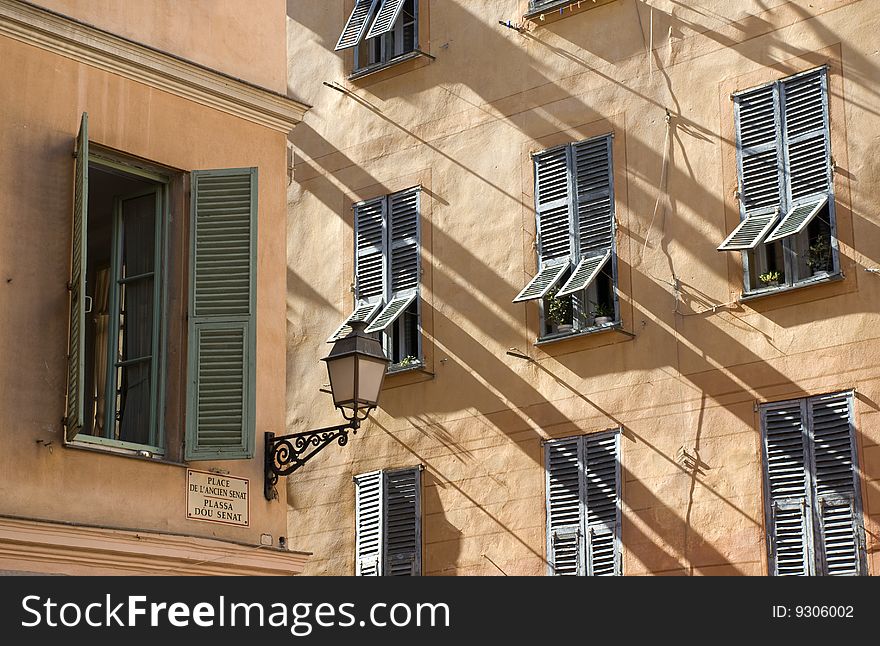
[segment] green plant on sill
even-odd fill
[[[570,322],[569,317],[569,313],[571,306],[571,295],[560,297],[555,296],[559,289],[554,289],[546,296],[546,303],[545,316],[548,322],[558,325],[562,325]]]
[[[768,285],[777,283],[781,276],[781,272],[773,270],[759,275],[759,279],[763,284]]]
[[[814,274],[823,271],[829,271],[831,267],[832,251],[828,236],[822,235],[809,247],[809,254],[807,264]]]
[[[420,363],[417,357],[411,355],[407,355],[398,362],[396,366],[401,368],[414,366]]]
[[[592,312],[593,316],[597,318],[600,317],[614,317],[614,309],[611,307],[603,303],[595,303]]]

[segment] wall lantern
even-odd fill
[[[351,331],[348,335],[337,340],[328,356],[323,359],[327,364],[333,401],[346,420],[345,424],[277,437],[273,433],[265,432],[265,477],[264,490],[266,498],[271,501],[277,497],[276,485],[279,477],[291,474],[324,448],[335,441],[341,446],[347,445],[349,432],[356,433],[361,423],[377,405],[379,396],[389,361],[383,352],[381,342],[375,337],[365,334],[366,322],[355,321],[350,323]]]

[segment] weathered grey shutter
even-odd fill
[[[584,534],[584,497],[583,444],[578,436],[546,442],[545,449],[547,535],[547,551],[550,575],[585,575]]]
[[[338,42],[335,48],[336,51],[348,48],[358,44],[362,39],[368,27],[369,20],[374,13],[378,0],[356,0],[353,10],[342,32]]]
[[[595,576],[612,576],[621,574],[620,541],[619,485],[619,432],[590,435],[584,437],[585,481],[586,535],[588,562],[587,574]]]
[[[512,302],[520,302],[543,298],[558,282],[568,267],[572,251],[573,233],[571,225],[572,193],[569,169],[570,147],[564,146],[534,155],[536,220],[537,226],[537,248],[539,259],[539,270]]]
[[[370,301],[383,298],[385,290],[384,280],[386,251],[385,240],[385,215],[386,201],[383,196],[357,204],[354,208],[355,238],[356,257],[355,262],[355,288],[357,301]]]
[[[866,560],[864,550],[864,540],[858,491],[859,485],[856,464],[856,457],[852,419],[851,393],[834,395],[816,397],[809,399],[813,444],[814,484],[818,518],[817,547],[824,574],[837,575],[857,575],[866,574]]]
[[[383,310],[379,313],[365,330],[366,334],[385,330],[389,326],[402,314],[417,297],[416,292],[411,292],[402,296],[392,298]]]
[[[767,237],[768,242],[796,234],[803,230],[827,202],[832,191],[827,95],[827,74],[824,67],[791,78],[781,83],[780,99],[782,106],[784,141],[784,164],[786,180],[787,213],[773,232]]]
[[[778,218],[781,201],[782,150],[778,94],[778,84],[772,84],[735,96],[735,109],[738,171],[740,190],[739,194],[741,222],[717,249],[726,251],[752,249],[761,242]]]
[[[614,232],[614,202],[612,186],[612,172],[611,135],[605,135],[572,145],[573,174],[575,183],[575,201],[578,249],[580,256],[603,255],[612,248]]]
[[[352,329],[350,323],[357,321],[367,322],[371,319],[382,305],[381,300],[376,302],[368,303],[358,306],[342,323],[327,340],[329,344],[349,334]]]
[[[384,574],[390,576],[415,576],[421,574],[421,521],[420,468],[384,472],[385,482],[384,488],[385,504],[384,523],[385,527],[384,538]]]
[[[361,576],[380,576],[382,572],[383,538],[383,523],[384,479],[381,470],[355,476],[356,494],[356,575]]]
[[[761,412],[764,435],[765,480],[768,535],[770,546],[771,573],[777,575],[808,575],[814,573],[812,554],[812,529],[808,469],[807,436],[805,426],[805,412],[801,401],[789,401],[765,406]]]
[[[420,188],[415,188],[399,193],[392,194],[388,198],[390,249],[390,276],[391,290],[394,295],[400,295],[408,291],[417,289],[419,284],[419,206]]]
[[[88,114],[83,112],[76,144],[76,152],[72,233],[71,270],[69,288],[70,293],[68,355],[67,396],[65,420],[65,434],[67,440],[72,440],[82,429],[84,421],[84,403],[82,391],[84,383],[84,341],[85,319],[87,235],[88,215],[88,167],[89,159],[88,136]]]
[[[558,291],[555,295],[558,297],[573,293],[584,289],[590,285],[598,276],[611,257],[612,253],[610,249],[601,255],[595,255],[584,258],[582,258],[569,278]]]
[[[382,0],[374,21],[366,36],[367,39],[386,33],[392,30],[398,18],[406,0]]]
[[[257,211],[257,168],[196,171],[192,173],[190,289],[189,314],[189,375],[186,455],[187,460],[250,458],[254,450],[256,239]]]

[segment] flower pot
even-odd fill
[[[766,287],[778,287],[779,284],[777,280],[773,280],[775,281],[769,281],[763,282],[763,286]]]
[[[571,333],[573,329],[573,324],[557,324],[556,328],[556,332],[561,334],[564,333]]]
[[[602,325],[606,325],[612,323],[612,317],[608,316],[596,316],[594,319],[594,325],[598,326]]]

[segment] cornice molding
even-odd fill
[[[175,56],[132,41],[39,7],[15,0],[0,0],[0,34],[43,49],[219,110],[286,134],[301,121],[309,106],[272,91],[223,74]]]
[[[75,574],[86,572],[102,574],[257,575],[292,575],[301,574],[310,554],[257,545],[247,545],[214,539],[130,530],[121,530],[7,517],[0,517],[0,569]]]

